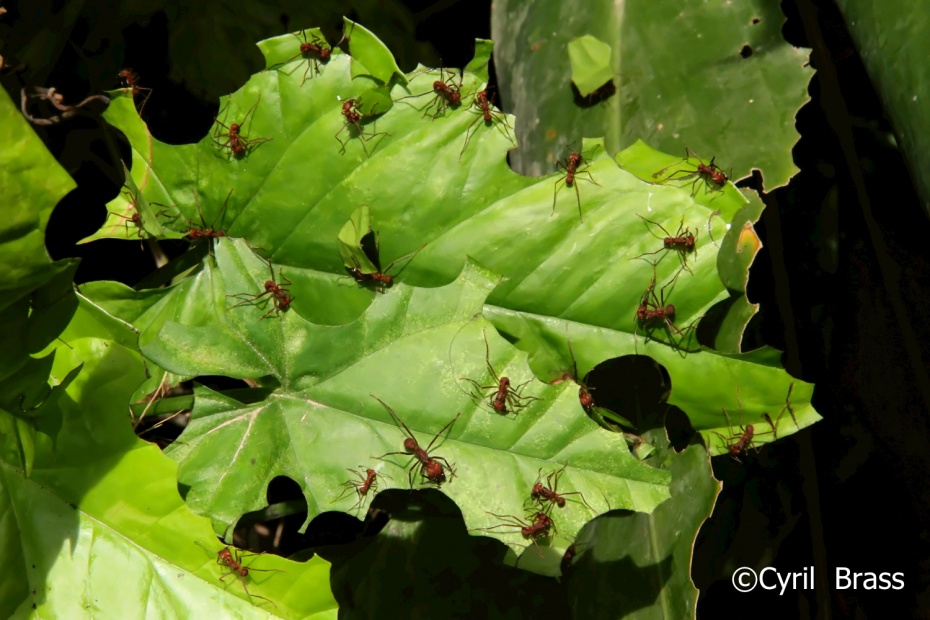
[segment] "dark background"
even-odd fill
[[[715,475],[725,483],[711,519],[704,524],[696,543],[691,577],[700,591],[699,618],[753,617],[880,618],[930,617],[930,562],[928,473],[930,462],[928,355],[928,219],[920,206],[887,119],[836,7],[830,1],[784,0],[784,36],[793,45],[813,48],[811,63],[818,70],[809,88],[812,99],[799,113],[795,124],[801,137],[792,154],[801,171],[788,186],[764,196],[767,207],[757,228],[765,246],[752,267],[748,295],[762,307],[747,337],[783,350],[785,367],[794,376],[816,384],[813,403],[825,420],[744,458],[741,464],[722,456],[714,460]],[[474,38],[490,38],[490,3],[474,0],[412,1],[380,10],[376,1],[284,10],[243,34],[232,29],[236,66],[223,74],[183,80],[174,75],[178,6],[154,4],[143,14],[129,16],[116,2],[93,0],[84,3],[36,2],[5,4],[10,13],[0,18],[3,87],[18,102],[22,86],[55,86],[71,103],[120,85],[117,72],[131,66],[151,93],[143,115],[156,139],[176,144],[200,141],[208,132],[218,111],[218,98],[263,68],[253,40],[320,24],[332,44],[340,38],[342,11],[381,34],[406,71],[417,65],[461,67],[472,57]],[[328,513],[316,518],[305,536],[292,531],[301,514],[239,532],[238,540],[262,548],[262,532],[287,531],[275,551],[304,557],[310,547],[334,562],[332,583],[344,617],[376,617],[378,607],[413,617],[569,617],[567,592],[554,581],[498,566],[501,545],[467,535],[456,507],[438,492],[424,491],[414,494],[381,493],[364,523],[348,515]],[[98,229],[123,182],[114,152],[129,155],[124,140],[96,118],[80,117],[37,131],[78,185],[53,212],[46,236],[52,258],[81,257],[76,282],[110,279],[133,285],[154,269],[152,253],[131,242],[106,240],[76,247],[75,242]],[[795,573],[814,565],[817,579],[814,590],[737,594],[728,577],[740,565]],[[835,590],[831,576],[838,565],[857,571],[904,573],[904,591]],[[420,527],[415,543],[375,537],[391,515],[390,528]],[[303,500],[291,481],[280,480],[269,489],[269,503]],[[248,19],[256,4],[224,4],[222,14],[232,23]],[[389,593],[369,567],[407,579],[405,586]],[[185,244],[162,244],[169,257],[184,251]],[[211,45],[211,26],[204,25],[203,38]],[[604,609],[604,617],[615,617],[621,610]]]

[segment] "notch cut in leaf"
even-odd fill
[[[590,35],[585,35],[568,42],[568,53],[571,65],[571,77],[581,96],[586,97],[613,79],[614,72],[611,67],[612,55],[612,50],[610,45]]]

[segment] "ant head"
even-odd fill
[[[275,282],[271,280],[269,280],[264,282],[264,287],[266,291],[271,291],[277,288],[277,286]]]
[[[492,403],[492,407],[497,413],[506,414],[507,412],[507,406],[506,401],[500,400],[495,399]]]
[[[454,106],[459,104],[461,100],[461,96],[460,92],[456,91],[450,95],[449,100],[450,105]]]
[[[443,467],[439,461],[432,460],[425,466],[427,479],[438,485],[446,481],[446,479]]]
[[[588,410],[594,407],[594,401],[593,397],[585,386],[581,386],[579,389],[579,399],[580,403],[585,410]]]
[[[532,488],[531,492],[531,496],[536,497],[541,496],[544,488],[545,488],[541,482],[536,482]]]
[[[369,477],[375,477],[377,474],[378,473],[374,470],[369,468],[369,469],[366,470],[366,475]]]
[[[319,55],[321,62],[327,62],[332,54],[332,48],[320,48]]]
[[[754,432],[754,428],[752,424],[750,424],[745,427],[745,434],[750,437],[752,436]]]
[[[674,316],[675,312],[675,306],[671,304],[668,304],[665,309],[665,315],[670,318]]]
[[[374,278],[380,282],[387,287],[391,286],[393,282],[393,276],[386,274],[372,274]]]

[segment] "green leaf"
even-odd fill
[[[377,257],[378,247],[377,234],[371,229],[369,208],[363,205],[355,211],[340,231],[338,237],[339,249],[344,265],[348,269],[357,269],[364,274],[380,273],[380,269],[369,258],[363,247],[363,240],[369,236],[369,243],[373,243],[374,251]]]
[[[53,374],[81,368],[63,391],[67,395],[54,401],[52,413],[39,419],[35,445],[35,464],[31,477],[9,462],[0,462],[0,510],[9,515],[29,515],[25,518],[4,519],[0,539],[7,576],[0,587],[0,612],[5,617],[34,608],[43,617],[139,617],[154,609],[185,609],[187,614],[266,618],[268,610],[292,619],[335,610],[328,583],[329,565],[317,557],[303,565],[271,556],[243,559],[245,566],[283,571],[278,573],[254,573],[247,577],[250,593],[271,599],[273,604],[249,598],[241,584],[219,580],[225,569],[217,563],[216,551],[222,547],[213,536],[207,520],[192,514],[177,493],[176,466],[155,447],[134,437],[121,406],[145,375],[139,354],[123,344],[136,341],[130,327],[82,304],[62,337],[69,345],[58,347]],[[111,585],[128,581],[147,585],[136,597]],[[49,422],[56,417],[61,421],[57,429]]]
[[[88,243],[97,239],[108,238],[131,240],[141,240],[146,236],[158,238],[181,238],[185,235],[178,232],[168,231],[160,224],[155,211],[139,190],[128,168],[123,162],[124,177],[127,182],[122,192],[115,198],[107,204],[107,219],[99,230],[93,234],[79,241],[78,244]]]
[[[605,84],[613,79],[614,72],[611,67],[612,53],[610,45],[590,35],[585,35],[569,42],[567,47],[571,66],[571,78],[582,96],[587,96]]]
[[[762,0],[734,3],[724,9],[712,3],[685,3],[675,0],[655,0],[618,3],[606,0],[587,2],[582,11],[577,3],[536,3],[529,12],[521,0],[501,0],[492,5],[492,37],[496,43],[495,63],[504,103],[517,117],[534,121],[520,126],[520,148],[511,157],[516,170],[529,175],[543,175],[564,153],[565,145],[575,143],[581,136],[604,135],[611,153],[641,139],[668,153],[681,153],[686,145],[709,158],[715,154],[719,165],[740,179],[756,167],[763,172],[767,190],[784,185],[797,170],[790,151],[799,138],[794,128],[795,113],[808,100],[807,87],[814,70],[808,66],[808,52],[789,45],[780,34],[785,19],[777,4]],[[570,41],[584,35],[594,36],[613,47],[618,93],[599,105],[581,107],[575,100],[570,87],[571,68],[567,47]]]
[[[583,414],[573,388],[535,383],[522,394],[536,398],[514,418],[497,415],[464,377],[488,385],[483,322],[472,319],[499,278],[470,265],[458,281],[438,289],[414,289],[400,285],[380,296],[357,322],[337,327],[319,327],[290,312],[261,321],[266,308],[228,308],[221,323],[203,326],[166,322],[157,335],[142,332],[142,351],[159,365],[181,375],[225,373],[236,378],[272,376],[280,389],[266,400],[247,406],[200,388],[183,444],[172,445],[169,452],[181,462],[179,482],[190,487],[187,504],[213,518],[222,533],[243,513],[262,508],[263,489],[274,476],[286,475],[300,482],[310,507],[308,519],[326,510],[351,508],[357,499],[342,494],[347,469],[372,466],[393,478],[381,487],[409,488],[404,457],[387,457],[382,463],[372,458],[403,449],[404,435],[390,415],[369,393],[387,403],[426,446],[436,432],[461,412],[448,437],[432,450],[455,464],[456,473],[441,489],[459,504],[470,528],[493,527],[495,518],[484,511],[518,515],[538,474],[568,465],[562,483],[591,495],[589,502],[600,511],[619,506],[648,511],[666,498],[666,476],[635,461],[622,437],[601,429]],[[216,245],[216,268],[210,264],[194,279],[225,284],[227,292],[259,287],[265,265],[240,241],[222,240]],[[532,379],[525,358],[489,330],[490,362],[516,384]],[[559,515],[558,529],[568,538],[595,513],[584,507]],[[498,536],[515,547],[525,544],[520,535],[502,533]],[[499,485],[507,491],[487,498],[489,484]],[[226,303],[219,291],[211,297],[222,312]],[[297,456],[309,449],[312,459]],[[422,481],[414,470],[414,483]]]
[[[729,295],[718,273],[718,241],[746,200],[730,183],[720,188],[692,175],[698,162],[635,145],[614,159],[599,140],[582,141],[569,186],[566,170],[541,178],[520,177],[506,166],[510,124],[502,114],[484,125],[481,110],[438,98],[432,86],[438,77],[468,99],[484,85],[480,75],[419,71],[390,90],[396,105],[369,123],[347,127],[342,103],[371,91],[371,79],[352,79],[349,57],[335,53],[323,69],[305,82],[291,51],[264,45],[269,68],[224,101],[229,122],[251,116],[242,133],[249,139],[270,139],[240,158],[231,158],[209,137],[194,145],[168,146],[146,136],[145,158],[132,169],[151,181],[140,185],[148,200],[173,205],[185,216],[193,212],[195,187],[207,222],[226,210],[226,231],[232,238],[217,239],[197,270],[171,288],[136,293],[108,283],[84,288],[102,309],[135,325],[145,357],[178,376],[217,374],[254,380],[271,393],[248,403],[200,390],[185,443],[174,448],[191,505],[211,516],[218,531],[225,531],[241,514],[262,508],[269,476],[288,475],[301,484],[313,515],[332,509],[358,510],[357,498],[344,493],[347,471],[374,465],[393,479],[386,487],[407,488],[407,458],[372,460],[403,449],[403,435],[392,417],[370,394],[388,404],[425,445],[459,413],[459,418],[431,450],[457,467],[441,490],[458,503],[470,528],[493,528],[501,519],[487,514],[521,516],[532,483],[566,464],[564,488],[581,490],[594,506],[558,513],[557,529],[568,537],[608,504],[648,512],[664,499],[667,477],[631,456],[625,436],[602,429],[584,413],[572,382],[539,384],[569,375],[571,341],[582,372],[621,354],[650,354],[670,372],[673,385],[670,401],[684,409],[715,453],[726,453],[744,424],[757,424],[758,444],[775,438],[763,432],[768,411],[782,436],[795,429],[784,405],[791,380],[768,351],[732,356],[701,349],[691,326]],[[376,211],[384,262],[424,248],[405,266],[398,285],[382,294],[358,287],[346,273],[345,244],[362,248],[361,204]],[[523,390],[516,417],[495,414],[492,396],[504,375]],[[799,428],[818,419],[810,405],[811,385],[796,381],[791,399]],[[133,108],[114,100],[107,118],[133,136],[140,124]],[[696,248],[684,255],[664,248],[662,230],[694,232]],[[655,310],[674,304],[674,323],[639,321],[645,297]],[[526,544],[519,532],[489,531],[515,548]],[[521,352],[487,329],[486,318]],[[355,231],[339,239],[350,219],[359,218]],[[553,571],[549,557],[538,570]],[[729,425],[721,407],[734,415]]]
[[[402,76],[402,72],[389,49],[376,35],[363,26],[354,22],[348,18],[344,18],[344,28],[350,43],[350,53],[353,59],[352,77],[356,77],[370,75],[384,84],[389,83],[395,74]]]
[[[5,92],[0,95],[0,116],[10,119],[0,127],[0,136],[6,146],[0,156],[0,180],[7,206],[0,224],[0,262],[4,275],[0,288],[0,324],[4,325],[0,333],[0,458],[5,463],[29,473],[34,466],[37,426],[45,418],[54,418],[48,412],[58,395],[58,386],[73,379],[74,366],[60,372],[53,371],[56,356],[45,348],[59,336],[75,307],[71,280],[77,265],[76,261],[51,261],[45,248],[45,228],[54,205],[76,185],[49,153]]]
[[[605,608],[626,617],[649,618],[694,618],[698,594],[686,568],[691,566],[694,541],[701,526],[710,515],[721,486],[713,477],[707,453],[700,444],[691,445],[679,455],[669,446],[663,430],[650,432],[647,438],[662,446],[649,461],[672,474],[672,498],[649,515],[620,511],[599,517],[583,528],[574,544],[574,554],[569,566],[563,566],[572,608],[579,617],[598,617]]]
[[[745,354],[726,354],[705,349],[684,355],[670,347],[656,343],[649,343],[639,348],[639,353],[646,353],[667,369],[672,379],[672,390],[667,402],[684,410],[694,428],[702,434],[711,455],[728,454],[727,446],[742,427],[751,424],[757,428],[753,446],[759,446],[777,439],[764,415],[768,414],[776,425],[778,437],[783,437],[821,419],[810,403],[814,385],[793,378],[781,368],[778,351],[767,347]],[[536,376],[554,380],[564,375],[567,369],[577,366],[578,376],[582,377],[599,362],[636,350],[630,334],[587,325],[576,325],[503,309],[486,307],[484,313],[497,329],[524,350],[533,352],[529,360]],[[790,401],[797,425],[785,409],[786,395],[792,389]],[[566,342],[570,337],[573,352],[569,352]]]

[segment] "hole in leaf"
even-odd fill
[[[615,413],[631,423],[638,434],[661,426],[665,400],[667,399],[671,389],[670,377],[665,369],[650,357],[641,355],[628,355],[617,358],[608,359],[594,367],[584,378],[584,382],[591,391],[596,408],[602,408]]]
[[[600,87],[586,96],[582,96],[576,85],[572,82],[571,86],[574,103],[582,108],[588,108],[605,101],[616,93],[617,88],[613,80],[611,79]]]
[[[740,56],[745,59],[749,57],[754,53],[750,45],[746,44],[740,49]]]
[[[298,483],[287,476],[277,476],[269,483],[266,495],[268,505],[260,510],[244,514],[236,524],[233,534],[233,543],[238,547],[256,552],[267,552],[288,557],[301,550],[311,546],[307,540],[307,536],[298,531],[308,515],[307,501]]]
[[[680,452],[689,446],[697,434],[686,414],[680,409],[674,406],[670,406],[666,414],[665,421],[666,433],[671,444],[676,452]]]

